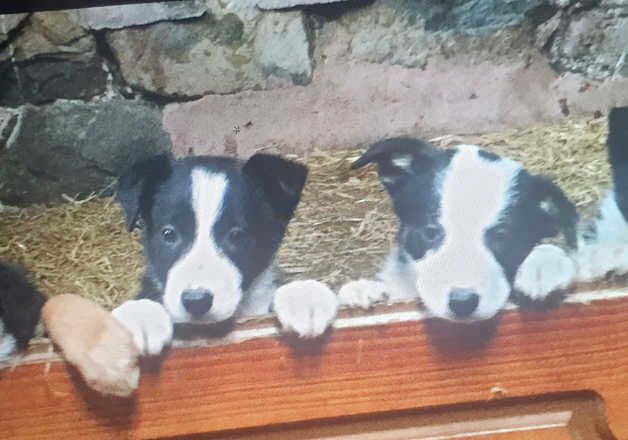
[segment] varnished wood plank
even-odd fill
[[[215,440],[446,440],[465,438],[491,440],[539,440],[548,439],[609,440],[609,431],[604,429],[606,422],[599,399],[592,392],[564,395],[517,399],[503,399],[487,402],[478,402],[466,405],[456,405],[396,413],[372,414],[365,416],[339,419],[288,426],[284,425],[247,431],[240,430],[210,437]],[[177,437],[178,440],[195,440],[201,438],[208,440],[207,436]]]
[[[562,439],[571,439],[567,427],[572,414],[568,411],[563,413],[553,413],[528,415],[524,414],[502,418],[484,418],[479,415],[477,419],[464,421],[450,421],[446,423],[418,423],[407,426],[387,426],[386,429],[378,428],[367,430],[360,430],[359,425],[355,428],[357,432],[325,434],[316,434],[316,429],[312,429],[312,440],[392,440],[451,439],[456,438],[493,440],[520,439],[531,438],[532,435],[541,440],[546,438],[555,440]],[[290,433],[283,438],[290,438]]]
[[[475,436],[467,436],[463,438],[466,440],[573,440],[569,433],[563,429],[556,428],[554,429],[541,431],[519,432],[496,434],[490,434]]]
[[[63,363],[25,365],[0,371],[0,395],[12,397],[0,399],[0,431],[12,438],[127,438],[152,438],[256,427],[354,415],[393,411],[569,391],[592,390],[604,398],[611,428],[619,439],[628,439],[628,418],[624,417],[628,404],[628,298],[583,304],[567,304],[551,312],[505,312],[494,328],[489,325],[459,327],[432,320],[337,330],[320,351],[295,350],[285,341],[270,337],[224,346],[173,350],[157,373],[145,373],[135,401],[104,399],[89,392],[68,374]],[[486,343],[477,343],[482,336],[491,336]]]

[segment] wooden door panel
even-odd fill
[[[628,440],[628,291],[583,293],[581,303],[569,298],[556,310],[539,312],[505,311],[484,346],[470,346],[471,327],[457,329],[438,321],[417,319],[415,305],[404,311],[393,310],[374,316],[340,318],[326,343],[306,351],[304,342],[293,343],[278,337],[274,323],[253,329],[257,337],[251,338],[252,328],[236,329],[230,339],[245,342],[208,344],[205,339],[197,345],[172,349],[158,370],[144,371],[135,400],[108,399],[89,391],[64,363],[45,351],[31,354],[7,368],[0,368],[0,396],[11,396],[0,400],[0,437],[16,439],[119,438],[150,439],[238,432],[237,439],[262,433],[253,430],[282,427],[281,431],[267,432],[269,439],[313,439],[368,432],[392,432],[404,428],[436,427],[459,422],[577,410],[566,404],[522,411],[509,409],[513,399],[583,392],[602,397],[610,428],[619,440]],[[599,434],[583,435],[590,427],[607,425],[584,411],[570,418],[569,425],[536,430],[544,435],[570,436],[579,440],[599,439]],[[391,419],[388,414],[439,408],[441,412],[424,419]],[[478,402],[494,402],[480,415],[466,417],[449,405],[473,405],[477,410]],[[288,437],[275,436],[294,424],[315,423],[317,438],[310,429]],[[492,432],[493,439],[498,435],[529,435],[525,432]],[[348,418],[362,417],[360,424],[346,425]],[[469,431],[468,435],[490,435]]]
[[[476,436],[475,435],[460,437],[455,437],[467,440],[571,440],[574,438],[563,428],[551,428],[553,429],[548,429],[528,431],[507,433],[488,434]]]
[[[468,440],[601,440],[613,438],[607,428],[603,404],[597,396],[589,393],[580,396],[532,398],[527,401],[514,401],[508,400],[457,407],[445,407],[401,415],[377,415],[362,417],[358,420],[337,420],[313,424],[308,426],[288,426],[255,432],[238,431],[218,437],[194,437],[199,438],[218,438],[222,440],[443,440],[463,439]]]

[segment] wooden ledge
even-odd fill
[[[186,343],[170,352],[157,371],[156,363],[146,363],[137,396],[129,400],[104,398],[86,389],[74,373],[52,355],[34,351],[19,363],[0,370],[0,395],[10,397],[0,400],[0,431],[7,438],[158,438],[275,426],[359,416],[429,408],[577,392],[588,392],[602,397],[610,428],[618,439],[628,438],[628,350],[628,288],[571,294],[558,309],[543,312],[507,310],[496,321],[460,326],[426,318],[408,305],[378,310],[378,314],[342,316],[324,344],[297,342],[278,337],[270,319],[238,326],[227,340]]]

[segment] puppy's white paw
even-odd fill
[[[548,244],[542,244],[535,247],[524,261],[519,268],[515,277],[514,288],[531,299],[536,300],[543,300],[551,293],[555,291],[564,289],[573,284],[576,274],[576,264],[562,249],[554,245]]]
[[[322,335],[332,323],[336,315],[338,304],[336,295],[323,283],[313,280],[295,281],[284,285],[277,289],[274,296],[273,307],[278,319],[285,330],[294,332],[302,338],[313,338]]]
[[[342,286],[338,294],[340,304],[344,306],[367,309],[378,303],[383,302],[387,299],[386,287],[382,282],[366,279],[351,281]]]
[[[112,315],[129,330],[132,335],[133,340],[141,355],[146,356],[152,356],[160,354],[165,347],[169,345],[172,339],[173,331],[173,325],[169,315],[163,306],[156,302],[146,299],[127,301],[112,311]]]

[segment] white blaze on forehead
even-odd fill
[[[175,322],[187,321],[189,316],[181,301],[181,294],[188,289],[201,289],[209,291],[213,296],[213,305],[202,321],[217,322],[230,318],[235,312],[242,298],[241,283],[242,277],[239,270],[228,257],[223,254],[214,238],[213,229],[222,212],[224,200],[228,187],[228,178],[223,174],[210,172],[201,168],[194,168],[191,173],[192,207],[195,219],[195,235],[190,248],[169,270],[165,287],[164,304]]]
[[[476,239],[484,233],[486,229],[498,221],[511,196],[510,192],[515,178],[521,167],[514,161],[502,158],[496,161],[486,160],[480,156],[478,147],[471,145],[461,145],[445,174],[441,189],[441,208],[440,223],[444,228],[449,239],[456,240],[465,240]]]
[[[199,168],[194,168],[191,173],[192,191],[192,205],[196,223],[196,237],[203,236],[208,237],[210,241],[214,241],[211,233],[212,229],[222,210],[223,202],[227,186],[227,180],[225,174],[213,174]],[[212,247],[216,250],[215,246]]]
[[[448,317],[453,313],[449,310],[449,296],[453,288],[471,288],[481,297],[474,317],[492,317],[503,305],[509,296],[510,288],[502,267],[485,243],[484,235],[487,229],[497,223],[514,194],[511,193],[514,181],[521,167],[515,162],[507,159],[488,160],[479,155],[479,148],[472,145],[461,145],[448,166],[439,177],[440,183],[440,214],[439,221],[444,230],[445,236],[443,243],[436,249],[427,252],[423,258],[416,262],[417,290],[425,305],[437,316]]]

